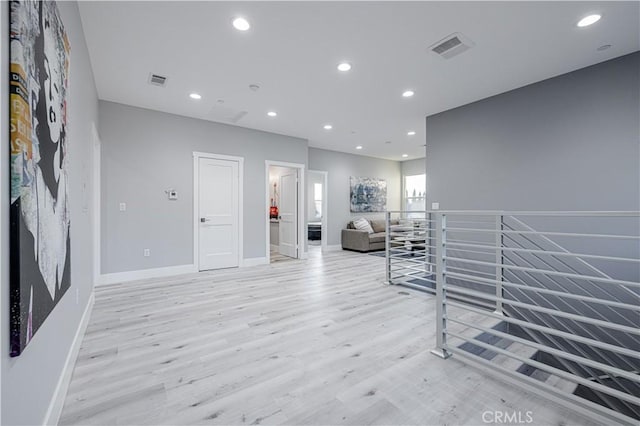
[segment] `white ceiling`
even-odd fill
[[[80,9],[100,99],[187,116],[223,122],[228,112],[248,111],[236,125],[308,139],[310,146],[396,160],[405,152],[411,158],[424,157],[426,116],[639,50],[639,2],[236,2],[81,2]],[[475,42],[475,48],[446,61],[428,50],[429,45],[454,32],[461,32]],[[577,28],[577,20],[596,11],[603,18],[591,27]],[[245,33],[231,27],[232,17],[245,16],[253,27]],[[146,83],[151,72],[169,77],[164,89]],[[337,72],[336,65],[345,59],[354,65],[349,73]],[[406,89],[415,90],[415,97],[406,99],[400,95]],[[196,102],[187,96],[196,91],[204,97]],[[248,89],[250,83],[262,86],[256,93]],[[270,109],[279,112],[276,118],[266,117]],[[613,45],[606,51],[595,50],[603,44]],[[322,128],[327,122],[334,126],[330,132]],[[411,129],[418,133],[410,138],[406,133]],[[356,152],[355,145],[365,148]]]

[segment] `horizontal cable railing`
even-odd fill
[[[436,295],[437,339],[435,353],[445,358],[454,354],[464,361],[500,374],[507,380],[556,398],[583,412],[623,424],[638,424],[640,412],[640,212],[513,212],[491,211],[429,211],[425,212],[387,212],[387,282],[428,289]]]
[[[434,261],[433,255],[435,246],[435,236],[431,234],[431,219],[429,214],[423,211],[391,211],[386,213],[386,282],[393,284],[400,284],[433,292],[435,288],[435,276],[433,275]]]

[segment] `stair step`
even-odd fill
[[[558,389],[568,393],[573,393],[577,387],[576,383],[557,376],[552,374],[551,373],[547,379],[544,382]]]
[[[509,352],[524,358],[530,358],[537,352],[536,349],[526,345],[517,342],[513,342],[506,348]],[[502,354],[498,354],[493,360],[494,363],[512,371],[516,371],[522,367],[523,363],[518,360]]]

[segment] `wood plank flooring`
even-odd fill
[[[64,425],[211,424],[247,425],[268,424],[312,425],[412,424],[416,425],[481,424],[484,411],[533,411],[534,424],[590,425],[589,420],[540,398],[493,379],[455,359],[443,360],[428,353],[435,341],[433,297],[417,291],[384,284],[384,258],[343,251],[324,254],[312,249],[309,259],[278,262],[267,265],[97,287],[96,302],[73,375],[60,422]]]

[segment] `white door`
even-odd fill
[[[199,163],[198,191],[199,203],[199,271],[206,270],[239,266],[239,164],[235,161],[200,158]]]
[[[297,258],[297,179],[297,172],[280,176],[280,201],[279,214],[280,218],[279,223],[279,253],[286,256]]]

